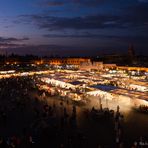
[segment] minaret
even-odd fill
[[[130,44],[128,50],[128,60],[130,64],[135,64],[136,60],[136,57],[134,47],[132,44]]]
[[[128,50],[128,55],[130,58],[134,58],[135,54],[134,47],[132,44],[130,44]]]

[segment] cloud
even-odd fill
[[[96,6],[99,8],[101,8],[100,12],[93,12],[97,14],[91,15],[87,15],[87,17],[84,13],[78,17],[74,17],[74,16],[70,10],[69,11],[65,11],[66,8],[65,7],[61,9],[56,8],[47,10],[45,9],[43,13],[39,14],[22,15],[18,17],[18,18],[15,23],[31,24],[36,25],[39,29],[43,29],[49,31],[58,30],[62,31],[67,30],[83,30],[88,29],[92,30],[96,29],[113,28],[111,29],[117,28],[121,29],[126,28],[130,29],[132,28],[141,27],[145,27],[148,23],[148,16],[147,18],[148,11],[148,7],[147,3],[139,3],[138,0],[127,0],[123,6],[120,5],[120,8],[115,8],[119,10],[119,13],[113,13],[115,12],[107,13],[106,12],[108,7],[110,8],[115,6],[119,6],[119,1],[123,3],[123,0],[119,0],[116,2],[113,0],[62,0],[64,1],[57,0],[53,1],[47,0],[44,4],[48,6],[62,6],[66,4],[73,4],[86,6]],[[105,3],[106,4],[102,7],[101,3]],[[71,17],[66,15],[68,14],[67,13],[71,15]],[[70,8],[74,5],[70,5],[70,7],[68,8]],[[110,7],[109,4],[113,4]],[[84,9],[86,8],[82,8],[82,10]],[[106,8],[103,10],[101,9]]]
[[[75,4],[77,4],[90,7],[96,7],[102,3],[107,1],[103,0],[73,0],[71,1]]]
[[[47,2],[41,5],[48,7],[57,6],[62,6],[66,3],[59,1],[50,1],[48,2]]]
[[[52,1],[48,0],[49,1],[43,2],[39,5],[41,6],[48,7],[63,6],[68,4],[72,5],[71,4],[73,5],[80,6],[92,7],[96,7],[100,4],[104,3],[105,2],[109,0],[65,0],[59,1],[61,0],[56,0]]]
[[[131,35],[103,35],[101,36],[100,34],[100,37],[107,39],[114,40],[122,42],[131,43],[137,44],[142,43],[147,44],[148,36],[147,34],[147,36],[135,35],[137,36]]]
[[[42,0],[44,1],[40,0],[40,2],[36,3],[36,6],[39,8],[45,8],[43,9],[51,8],[52,9],[61,7],[65,5],[65,2],[64,1],[56,0]],[[51,10],[49,11],[53,11],[55,10]]]
[[[119,16],[105,15],[99,15],[87,16],[75,17],[69,18],[71,17],[59,17],[44,15],[27,15],[25,16],[21,16],[23,17],[30,20],[30,22],[34,23],[41,29],[46,29],[50,31],[51,30],[56,30],[73,29],[81,30],[88,29],[96,29],[110,27],[118,27],[120,25],[122,26],[122,24],[117,24],[120,19],[120,17]],[[108,23],[111,22],[113,23]]]
[[[49,31],[54,30],[61,30],[72,29],[79,30],[90,29],[95,30],[93,29],[113,28],[121,28],[119,29],[128,28],[145,27],[148,23],[148,16],[147,18],[148,10],[148,4],[146,3],[133,3],[135,4],[131,5],[121,8],[120,13],[100,13],[92,15],[83,16],[75,17],[60,17],[53,14],[51,17],[51,13],[44,14],[24,15],[20,16],[18,21],[16,22],[24,23],[29,24],[27,23],[32,23],[36,25],[41,29],[45,29]],[[92,2],[93,4],[98,3],[102,2],[101,1],[97,1],[86,1],[86,3],[89,2],[88,3]],[[73,3],[84,3],[84,1],[80,0],[76,1],[73,1]]]
[[[11,54],[12,53],[21,55],[30,54],[41,56],[67,56],[65,57],[70,56],[91,56],[91,55],[95,56],[95,55],[100,53],[101,52],[103,51],[96,48],[91,48],[91,52],[90,49],[85,47],[71,46],[56,45],[52,45],[48,44],[50,45],[44,45],[32,46],[34,45],[30,46],[19,47],[5,48],[5,50],[9,53],[7,54]]]
[[[134,3],[130,5],[125,7],[121,8],[121,12],[117,15],[120,16],[120,19],[118,20],[119,24],[124,24],[121,26],[125,26],[125,27],[130,29],[140,27],[145,29],[147,27],[148,21],[148,16],[147,18],[148,12],[148,3]],[[148,0],[143,1],[145,0],[142,1],[144,2],[148,2]],[[148,29],[147,30],[148,32]]]
[[[11,50],[13,48],[22,48],[26,46],[25,44],[21,44],[9,43],[0,43],[0,49],[10,49]]]
[[[137,0],[140,2],[144,3],[148,3],[148,0]]]
[[[113,40],[125,42],[133,42],[137,43],[140,42],[147,43],[148,38],[148,34],[147,36],[135,35],[137,36],[131,35],[112,35],[98,34],[94,34],[87,32],[88,33],[72,34],[47,34],[43,35],[43,37],[52,38],[96,38],[108,40],[108,39]]]
[[[94,34],[87,32],[88,33],[83,33],[75,34],[77,33],[73,34],[47,34],[43,35],[43,37],[50,38],[99,38],[102,36],[98,34]]]
[[[7,38],[3,37],[0,37],[0,43],[7,43],[16,42],[20,42],[25,41],[30,39],[26,37],[24,38],[15,38],[11,37]]]
[[[2,49],[9,48],[13,48],[22,47],[26,45],[21,43],[24,41],[26,41],[30,39],[26,37],[22,38],[18,38],[8,37],[9,38],[4,37],[0,37],[0,48]]]

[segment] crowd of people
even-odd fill
[[[144,113],[148,113],[148,106],[146,105],[140,105],[139,107],[139,111]]]
[[[73,148],[94,147],[99,148],[103,147],[116,148],[123,148],[123,126],[122,126],[124,117],[121,115],[119,105],[116,111],[110,110],[107,108],[95,109],[94,107],[90,110],[85,108],[81,108],[81,106],[76,105],[74,101],[59,97],[52,97],[45,95],[43,96],[41,92],[35,87],[35,76],[33,77],[26,77],[3,79],[0,80],[0,144],[0,148],[36,148],[40,147],[49,148],[49,147],[56,148]]]

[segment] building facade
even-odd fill
[[[79,65],[84,62],[89,62],[92,60],[85,58],[53,58],[55,59],[51,59],[47,62],[50,64],[53,65]]]

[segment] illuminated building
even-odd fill
[[[79,69],[82,70],[88,71],[95,70],[102,70],[103,68],[103,62],[95,62],[87,61],[89,62],[84,62],[80,64]]]
[[[55,59],[50,59],[48,62],[49,64],[54,65],[79,65],[84,62],[90,62],[90,59],[80,58],[59,58],[57,59],[53,58]]]

